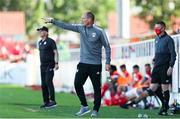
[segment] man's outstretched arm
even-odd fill
[[[79,27],[82,25],[78,24],[71,24],[60,21],[54,20],[54,18],[43,18],[44,22],[47,23],[51,23],[58,27],[68,30],[74,31],[75,32],[79,32]]]

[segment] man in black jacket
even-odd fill
[[[144,98],[144,97],[149,96],[156,94],[161,101],[162,105],[162,106],[158,114],[161,115],[167,115],[167,112],[169,108],[169,101],[170,97],[169,86],[172,82],[172,77],[173,67],[175,63],[176,57],[176,55],[174,41],[166,32],[165,30],[166,26],[164,22],[162,21],[160,21],[155,24],[154,30],[157,36],[155,39],[155,56],[153,60],[154,66],[152,73],[152,77],[151,84],[150,88],[148,89],[144,92],[142,94],[137,101]]]

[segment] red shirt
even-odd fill
[[[143,79],[143,77],[140,72],[136,72],[138,73],[134,73],[133,76],[133,83],[134,81],[133,86],[134,87],[138,87],[138,83]]]
[[[111,76],[110,75],[111,80],[117,80],[119,78],[120,74],[116,71],[114,71]]]

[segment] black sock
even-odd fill
[[[162,89],[163,88],[159,87],[158,88],[155,92],[156,95],[160,100],[162,104],[162,108],[163,107],[165,106],[163,92],[162,94]]]
[[[169,108],[169,104],[170,94],[169,90],[168,90],[164,92],[164,97],[165,109],[168,110]]]

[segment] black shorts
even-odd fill
[[[153,68],[152,74],[152,78],[151,83],[166,84],[171,84],[172,82],[172,76],[168,76],[167,73],[168,67],[169,69],[169,64],[164,64],[166,65],[157,66]]]

